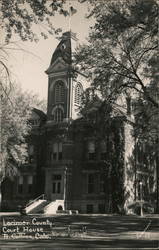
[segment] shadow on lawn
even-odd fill
[[[99,216],[91,215],[62,215],[58,216],[46,216],[54,222],[54,227],[52,228],[52,232],[53,236],[60,237],[61,232],[61,236],[75,238],[87,238],[91,237],[92,238],[103,237],[110,238],[114,237],[118,239],[123,235],[130,235],[129,240],[133,239],[131,234],[135,232],[139,234],[145,230],[151,232],[158,232],[159,224],[159,219],[153,218],[152,219],[148,218],[132,216],[120,216],[116,215],[108,216],[97,215]],[[30,216],[12,216],[9,217],[15,220],[21,219],[25,219],[37,216],[32,215]]]
[[[114,233],[119,234],[124,232],[128,232],[137,231],[142,232],[150,222],[150,219],[146,218],[143,218],[130,216],[83,216],[77,215],[79,216],[65,216],[55,217],[54,220],[56,225],[61,225],[61,224],[66,226],[70,225],[72,229],[73,228],[77,227],[86,226],[87,232],[90,230],[93,231],[98,232],[104,232],[108,234]],[[159,223],[158,219],[153,219],[153,228],[150,230],[156,232],[156,229],[158,232],[158,227]]]
[[[41,250],[48,249],[58,248],[63,249],[67,248],[68,249],[74,249],[85,248],[83,249],[90,248],[98,249],[101,248],[115,248],[113,249],[122,248],[128,248],[128,249],[132,248],[136,249],[143,248],[147,248],[151,249],[155,248],[155,250],[158,246],[158,242],[156,241],[152,241],[144,240],[140,241],[134,240],[107,240],[79,240],[59,239],[55,239],[57,240],[36,241],[32,241],[28,242],[28,241],[23,242],[15,241],[8,241],[3,248],[3,242],[1,245],[1,250],[11,247],[14,248],[14,247],[18,250],[26,248],[37,249]]]

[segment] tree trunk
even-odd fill
[[[159,144],[159,138],[157,138],[157,144],[156,159],[156,213],[159,213],[159,154],[158,150]]]
[[[1,212],[2,202],[2,198],[1,185],[2,183],[0,181],[0,210]]]

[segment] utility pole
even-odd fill
[[[67,210],[67,166],[64,171],[64,210]]]
[[[141,209],[140,214],[142,218],[143,216],[143,185],[142,181],[139,182],[140,188],[140,201]]]
[[[1,137],[0,142],[0,210],[1,212],[2,198],[1,188],[3,172],[2,166],[3,168],[2,163],[2,101],[3,95],[2,88],[2,84],[0,81],[0,139]]]

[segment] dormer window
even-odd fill
[[[82,96],[83,90],[82,85],[79,83],[78,83],[75,88],[75,103],[76,105],[80,105],[82,100]]]
[[[54,93],[54,97],[55,103],[63,103],[64,101],[64,83],[61,81],[59,81],[55,83]]]

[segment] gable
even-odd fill
[[[62,58],[59,58],[51,65],[50,66],[46,71],[47,74],[61,72],[68,70],[68,66],[70,66],[66,63],[65,62]]]

